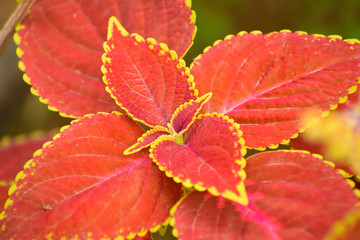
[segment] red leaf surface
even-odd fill
[[[183,186],[190,187],[194,185],[197,190],[204,190],[208,189],[213,195],[220,195],[243,204],[247,203],[246,194],[243,183],[245,176],[243,169],[245,162],[242,156],[244,154],[243,145],[244,143],[241,137],[241,132],[235,124],[225,116],[214,114],[207,114],[198,116],[186,132],[185,137],[184,144],[180,145],[173,140],[172,136],[162,136],[155,143],[151,145],[150,155],[159,166],[169,177],[173,177],[176,182],[182,182]]]
[[[211,98],[211,92],[195,100],[192,100],[181,105],[177,108],[170,121],[167,125],[168,129],[162,128],[164,127],[158,128],[150,129],[139,138],[136,143],[129,148],[125,150],[124,154],[128,155],[139,151],[144,148],[149,146],[161,136],[166,135],[171,135],[175,138],[182,138],[182,135],[188,128],[193,122],[196,116],[201,109],[201,107]]]
[[[200,111],[203,105],[207,102],[208,102],[211,97],[211,92],[200,97],[195,100],[192,100],[183,104],[177,108],[172,117],[170,121],[170,125],[172,129],[175,133],[180,134],[184,133],[193,122],[194,121],[196,116]]]
[[[161,129],[150,129],[139,138],[138,139],[136,143],[124,151],[124,154],[127,155],[137,152],[144,148],[148,147],[157,139],[161,136],[163,135],[167,135],[170,133],[167,131],[165,131]]]
[[[293,239],[309,240],[322,239],[329,230],[331,225],[356,205],[358,199],[349,185],[336,170],[319,159],[305,152],[279,151],[275,152],[265,152],[254,155],[248,158],[246,167],[247,177],[245,181],[246,189],[249,199],[249,205],[244,206],[219,197],[215,197],[205,193],[192,192],[174,209],[175,227],[180,239],[194,240],[199,239],[218,239],[244,239],[259,240],[265,239],[282,240]]]
[[[193,75],[200,94],[212,92],[213,96],[203,109],[207,112],[214,111],[225,114],[241,124],[246,146],[253,148],[260,148],[276,145],[287,140],[306,126],[301,123],[303,113],[311,108],[316,108],[318,111],[317,116],[333,107],[350,92],[354,92],[360,73],[360,44],[356,42],[346,42],[334,37],[325,37],[297,32],[293,33],[286,31],[278,33],[272,33],[264,35],[258,32],[247,33],[242,32],[235,36],[229,36],[223,41],[218,42],[196,59],[190,71]]]
[[[144,40],[140,35],[134,34],[130,35],[121,25],[116,18],[111,18],[109,22],[108,41],[103,45],[106,52],[103,57],[104,64],[102,69],[104,74],[104,80],[107,85],[107,89],[116,100],[120,106],[124,108],[131,117],[151,127],[160,126],[166,128],[174,111],[183,103],[195,98],[193,78],[189,74],[189,69],[186,68],[183,60],[178,60],[175,51],[169,51],[167,46],[162,43],[158,44],[154,39],[148,39]]]
[[[32,158],[33,154],[36,150],[40,149],[45,142],[51,140],[51,134],[34,134],[19,136],[15,138],[3,138],[0,142],[0,212],[3,211],[3,207],[8,197],[8,191],[11,184],[15,181],[15,177],[18,172],[22,170],[25,163]]]
[[[136,233],[145,234],[147,229],[153,228],[165,222],[169,215],[169,209],[180,198],[182,193],[181,186],[165,176],[150,159],[147,154],[141,152],[128,156],[123,156],[123,151],[131,145],[144,130],[127,117],[114,113],[90,115],[68,127],[27,164],[24,170],[20,175],[15,187],[10,190],[11,194],[5,210],[0,216],[1,235],[0,239],[27,239],[31,238],[42,239],[48,236],[58,240],[62,237],[83,239],[88,238],[115,238],[119,236],[132,236]]]
[[[108,21],[111,16],[117,16],[125,28],[130,32],[135,32],[147,37],[154,37],[161,42],[165,42],[181,56],[190,47],[195,31],[194,23],[195,16],[183,0],[104,0],[100,1],[88,0],[37,0],[27,17],[22,21],[23,27],[19,28],[15,39],[19,44],[18,54],[21,58],[20,68],[25,71],[24,80],[30,83],[33,87],[33,92],[41,96],[41,100],[49,104],[52,109],[56,109],[64,114],[79,117],[89,113],[95,113],[99,111],[109,112],[118,108],[114,102],[106,92],[104,84],[101,80],[102,76],[100,69],[103,43],[106,39]]]

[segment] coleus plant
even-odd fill
[[[25,71],[24,80],[32,85],[32,92],[40,95],[40,99],[62,115],[78,118],[42,147],[17,175],[0,216],[0,239],[152,239],[150,231],[155,232],[163,225],[171,224],[175,236],[181,239],[321,239],[330,233],[330,238],[339,236],[339,232],[331,230],[332,225],[341,224],[349,213],[359,219],[357,212],[358,196],[347,180],[328,162],[322,160],[320,156],[303,151],[287,150],[263,151],[287,143],[306,127],[301,117],[310,109],[315,112],[313,118],[319,118],[346,100],[347,95],[354,92],[360,76],[360,45],[358,41],[343,41],[336,36],[309,35],[305,33],[285,31],[263,34],[257,31],[230,36],[208,48],[188,68],[181,58],[190,46],[195,33],[195,14],[190,9],[191,2],[178,0],[113,1],[38,0],[17,30],[15,40],[19,45],[17,52],[21,59],[20,68]],[[254,154],[252,149],[262,150]]]

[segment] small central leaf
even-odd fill
[[[180,134],[185,132],[193,122],[196,116],[200,111],[203,105],[208,102],[212,95],[212,93],[208,93],[200,97],[195,100],[192,100],[183,104],[177,108],[171,119],[169,126],[170,126],[174,133],[176,133]]]
[[[201,110],[201,107],[211,98],[211,93],[209,93],[195,100],[191,100],[181,105],[177,108],[170,121],[170,123],[167,123],[167,129],[162,127],[163,126],[158,126],[153,129],[149,130],[140,137],[134,145],[125,150],[124,154],[128,155],[139,151],[144,148],[149,146],[158,138],[163,135],[170,135],[177,144],[182,145],[184,144],[184,139],[183,134],[193,122],[195,118],[197,113]]]
[[[161,136],[164,135],[169,135],[169,132],[161,129],[150,129],[139,138],[138,138],[136,143],[125,150],[124,153],[126,155],[132,154],[139,151],[144,148],[148,147],[157,139]]]

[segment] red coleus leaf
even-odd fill
[[[192,100],[183,104],[177,108],[172,117],[170,121],[170,126],[173,132],[177,134],[181,134],[185,132],[194,121],[196,117],[196,116],[200,111],[203,105],[207,102],[208,102],[212,95],[211,93],[208,93],[196,99],[197,100]]]
[[[310,35],[300,32],[283,31],[279,33],[272,33],[264,35],[258,32],[247,33],[243,31],[236,36],[229,36],[223,41],[219,41],[197,58],[191,68],[199,93],[213,92],[213,98],[202,108],[206,112],[214,111],[225,114],[241,124],[246,146],[253,148],[259,148],[276,145],[287,140],[305,127],[302,122],[302,114],[311,108],[318,109],[317,116],[332,108],[350,92],[354,91],[360,75],[360,43],[342,41],[336,37],[324,37],[317,35]]]
[[[33,87],[32,91],[41,96],[41,100],[47,102],[52,109],[56,109],[64,114],[79,117],[89,113],[95,113],[99,111],[109,112],[118,108],[114,102],[106,92],[104,84],[101,80],[102,74],[100,70],[103,43],[106,39],[108,19],[112,16],[118,17],[125,28],[130,32],[135,32],[147,37],[154,37],[161,42],[165,42],[181,56],[185,53],[191,44],[195,31],[194,23],[195,15],[190,11],[188,1],[180,0],[112,0],[92,1],[82,0],[78,1],[72,0],[37,0],[24,20],[15,37],[15,41],[19,44],[18,56],[21,57],[20,68],[25,71],[24,80],[30,83]]]
[[[157,139],[161,136],[170,134],[168,133],[170,132],[160,129],[150,129],[139,138],[136,143],[124,151],[124,154],[127,155],[137,152],[144,148],[148,147]]]
[[[305,152],[278,151],[276,152],[265,152],[254,155],[248,158],[246,168],[247,172],[246,189],[249,199],[249,204],[244,206],[219,197],[215,197],[205,193],[193,192],[186,196],[178,206],[173,209],[176,231],[180,239],[192,240],[197,239],[273,239],[291,240],[296,239],[306,240],[323,238],[333,223],[339,219],[357,204],[358,199],[349,185],[336,170],[319,159]]]
[[[148,39],[144,40],[140,35],[134,34],[130,35],[121,25],[116,18],[111,18],[109,22],[108,40],[104,45],[105,53],[103,57],[104,64],[102,68],[104,75],[104,80],[107,85],[107,89],[121,106],[135,119],[151,127],[162,127],[166,128],[174,111],[183,103],[195,98],[196,94],[194,88],[193,78],[189,73],[189,69],[185,67],[185,63],[182,59],[178,60],[175,51],[169,51],[167,46],[162,43],[158,44],[154,39]]]
[[[5,211],[0,215],[1,239],[27,239],[31,238],[42,239],[49,237],[55,239],[66,238],[115,238],[119,236],[130,237],[137,233],[141,235],[145,234],[147,230],[163,224],[169,216],[169,209],[182,195],[181,185],[175,183],[164,175],[151,160],[147,154],[141,152],[128,156],[123,155],[123,151],[130,146],[143,131],[141,127],[128,118],[117,114],[99,114],[91,115],[75,122],[67,128],[30,161],[25,166],[24,171],[19,174],[17,183],[10,190],[11,194],[7,202]]]
[[[35,133],[29,135],[19,136],[15,138],[3,138],[0,142],[0,207],[0,212],[3,211],[3,207],[8,197],[8,191],[11,184],[15,181],[15,177],[18,172],[22,170],[25,163],[32,158],[34,152],[42,147],[43,144],[51,139],[51,134],[39,134]]]
[[[177,108],[170,121],[167,125],[169,129],[165,129],[161,127],[159,128],[150,129],[139,138],[136,143],[129,148],[124,151],[124,154],[128,155],[136,152],[151,145],[154,142],[161,136],[166,135],[172,135],[171,138],[178,138],[182,139],[183,134],[193,122],[196,116],[201,109],[201,107],[211,98],[211,93],[210,93],[203,96],[196,99],[197,100],[192,100],[181,105]]]
[[[181,182],[184,186],[189,187],[194,186],[198,190],[204,190],[208,189],[213,195],[220,195],[238,202],[242,204],[247,204],[246,194],[243,183],[245,176],[243,169],[245,162],[242,156],[245,152],[243,147],[244,143],[237,125],[232,122],[229,118],[214,113],[214,114],[199,115],[186,132],[184,138],[183,145],[179,145],[173,137],[164,135],[151,145],[150,155],[159,166],[169,177],[173,177],[176,182]]]

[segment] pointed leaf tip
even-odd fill
[[[124,155],[129,155],[138,152],[144,148],[148,147],[155,141],[160,137],[164,135],[168,135],[170,133],[169,132],[162,129],[150,129],[139,138],[138,138],[136,143],[128,148],[124,151]]]
[[[191,100],[179,106],[174,113],[170,121],[170,124],[172,128],[176,133],[180,135],[185,132],[195,119],[197,114],[199,113],[203,105],[208,102],[212,95],[212,93],[207,93],[200,97],[199,97],[195,100]]]
[[[244,169],[245,161],[242,156],[244,143],[238,125],[234,124],[228,117],[214,113],[214,114],[199,115],[185,133],[184,145],[180,145],[174,142],[173,138],[164,136],[151,146],[150,155],[153,159],[168,176],[172,177],[177,181],[181,181],[185,187],[195,186],[195,189],[207,190],[216,196],[220,195],[246,205],[247,201],[246,192],[243,183],[246,176]]]
[[[104,64],[102,68],[104,75],[104,80],[107,85],[108,90],[120,106],[134,119],[152,128],[166,128],[174,111],[183,103],[196,98],[196,93],[194,87],[193,79],[183,60],[178,60],[175,52],[169,50],[165,44],[158,44],[152,37],[145,40],[138,34],[133,34],[125,36],[121,33],[121,30],[113,30],[110,35],[111,37],[107,42],[105,47],[106,51],[103,57]]]
[[[112,16],[111,18],[110,16],[108,27],[107,40],[108,40],[113,37],[114,33],[114,31],[118,31],[124,36],[128,36],[129,34],[126,30],[121,24],[118,19],[114,16]]]

